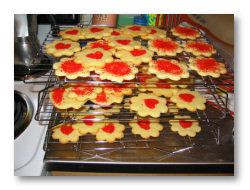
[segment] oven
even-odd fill
[[[21,92],[32,97],[33,107],[34,112],[31,123],[28,125],[40,130],[39,134],[31,136],[38,141],[33,144],[36,148],[39,159],[39,166],[40,175],[50,175],[58,172],[65,175],[69,172],[78,172],[111,173],[144,174],[208,174],[233,174],[234,170],[234,150],[233,133],[234,123],[233,108],[229,109],[229,103],[233,101],[234,76],[233,65],[233,60],[221,46],[203,30],[184,21],[181,15],[165,15],[162,28],[167,30],[167,36],[177,41],[181,44],[186,41],[172,36],[170,29],[180,24],[181,25],[195,28],[199,30],[202,35],[199,40],[212,44],[217,49],[217,53],[212,57],[226,65],[227,73],[218,78],[206,77],[199,76],[195,71],[189,69],[190,77],[194,82],[192,84],[188,83],[180,83],[176,82],[175,85],[188,85],[188,89],[199,91],[206,99],[206,109],[202,111],[198,110],[194,112],[190,112],[184,109],[180,109],[178,114],[185,115],[189,115],[194,119],[198,120],[203,130],[193,138],[186,136],[183,137],[170,130],[169,120],[173,120],[177,113],[165,114],[158,118],[163,127],[159,137],[155,138],[144,139],[139,136],[131,133],[131,129],[128,125],[129,121],[138,120],[137,114],[126,109],[132,96],[138,95],[138,91],[134,90],[132,95],[126,95],[121,103],[112,105],[120,109],[119,113],[111,113],[114,114],[102,122],[116,120],[125,125],[124,138],[117,140],[113,143],[109,143],[105,141],[96,141],[95,135],[89,134],[80,137],[78,142],[70,142],[66,144],[62,144],[52,138],[52,128],[61,123],[72,122],[78,119],[72,117],[61,117],[61,113],[68,114],[67,110],[63,112],[57,110],[52,104],[49,97],[49,91],[56,87],[60,87],[71,82],[66,78],[59,78],[55,75],[55,71],[51,68],[51,64],[58,62],[60,58],[56,58],[46,54],[45,49],[45,45],[53,41],[62,39],[57,35],[59,31],[73,26],[86,27],[90,24],[80,23],[71,25],[55,24],[51,26],[42,26],[43,29],[48,30],[41,45],[38,56],[42,56],[42,62],[36,63],[36,67],[31,67],[32,76],[28,74],[24,78],[23,84],[18,86],[15,81],[15,91],[18,87]],[[118,84],[131,84],[140,87],[151,84],[140,81],[144,76],[139,72],[134,81],[128,81]],[[182,60],[188,64],[187,60],[193,56],[189,53],[183,52],[174,57]],[[90,81],[74,81],[74,83],[85,83],[89,85],[107,83],[113,84],[113,82]],[[93,39],[87,39],[78,41],[83,48],[90,41],[96,41]],[[97,107],[93,103],[88,102],[82,107]],[[148,41],[138,38],[135,39],[146,46]],[[95,78],[100,77],[92,72],[89,77]],[[17,148],[21,155],[24,150]],[[155,54],[153,59],[157,59],[160,57]],[[138,66],[140,72],[143,68]],[[29,134],[32,134],[27,131],[28,128],[24,130]],[[23,87],[28,88],[27,92]],[[34,167],[31,163],[29,167]],[[38,88],[35,90],[30,88]]]

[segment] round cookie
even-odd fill
[[[113,31],[113,29],[109,27],[105,26],[88,26],[90,27],[86,27],[82,29],[82,35],[86,36],[84,37],[88,39],[90,38],[99,39],[100,39],[107,36],[110,36],[112,31]]]
[[[193,40],[201,36],[200,32],[197,30],[192,28],[180,26],[178,26],[176,27],[171,29],[172,35],[175,36],[179,37],[181,39],[189,39]]]
[[[83,36],[81,30],[83,29],[79,27],[73,27],[69,28],[65,28],[62,32],[61,30],[58,35],[62,37],[62,39],[68,40],[66,39],[73,41],[77,41],[81,39],[84,39],[84,34]]]

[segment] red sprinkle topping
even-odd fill
[[[118,32],[116,30],[115,32],[114,30],[111,34],[111,35],[116,36],[122,35]]]
[[[154,47],[155,47],[164,51],[172,51],[178,49],[178,47],[179,47],[177,43],[173,41],[167,41],[163,39],[157,39],[153,41],[153,43]]]
[[[132,41],[128,40],[116,40],[117,43],[119,43],[123,45],[127,45]]]
[[[196,62],[196,64],[199,70],[206,72],[216,72],[220,71],[220,65],[215,59],[207,58],[201,58],[203,59],[198,59]]]
[[[105,29],[101,28],[94,27],[89,30],[93,33],[95,33],[100,32],[104,30]]]
[[[105,92],[103,90],[102,92],[98,94],[95,100],[98,102],[107,102],[107,97]]]
[[[73,73],[81,71],[83,69],[82,65],[74,62],[74,60],[68,60],[64,62],[63,62],[61,66],[62,70],[66,73]]]
[[[132,54],[134,56],[140,56],[146,54],[146,50],[135,49],[131,51],[130,50],[130,54]]]
[[[167,89],[171,88],[171,86],[167,84],[162,84],[160,83],[165,83],[160,81],[158,83],[157,81],[156,87],[161,88],[167,88]]]
[[[71,127],[73,126],[67,126],[65,125],[60,128],[61,132],[65,134],[66,135],[68,135],[74,131],[75,130]]]
[[[159,102],[158,100],[154,99],[144,99],[144,101],[145,105],[151,109],[154,109],[155,107]]]
[[[86,55],[86,57],[93,59],[101,59],[103,57],[103,53],[99,51],[94,52],[96,53],[91,53]]]
[[[123,62],[110,62],[112,63],[107,63],[104,68],[107,72],[115,75],[122,76],[126,75],[130,73],[131,73],[131,69],[129,65],[127,63]]]
[[[60,104],[61,103],[63,99],[63,95],[65,91],[65,88],[57,88],[53,90],[52,93],[52,97],[53,101],[57,104]]]
[[[174,64],[172,64],[171,60],[164,60],[160,59],[162,60],[158,60],[153,63],[155,63],[157,68],[159,71],[163,71],[167,73],[170,73],[175,75],[179,75],[183,73],[183,71],[178,65]]]
[[[82,87],[74,86],[72,92],[73,92],[78,95],[81,96],[90,95],[94,90],[94,88],[90,87],[84,87],[86,88]]]
[[[66,34],[75,35],[78,33],[78,30],[73,30],[65,32]]]
[[[58,42],[55,46],[55,48],[60,50],[61,49],[67,49],[71,47],[71,44],[59,43]]]
[[[150,34],[155,34],[157,31],[153,29],[152,28]]]
[[[198,51],[203,52],[207,52],[212,51],[212,45],[199,41],[195,41],[197,42],[187,43],[188,48],[189,47],[190,48],[196,49]]]
[[[108,45],[108,43],[104,41],[99,41],[101,42],[97,42],[91,43],[91,47],[92,49],[97,48],[101,48],[105,50],[109,50],[113,48],[112,47]]]
[[[86,120],[84,121],[83,121],[86,125],[91,126],[92,126],[94,122],[90,120]],[[86,116],[81,119],[94,119],[97,117],[93,116]]]
[[[141,31],[141,27],[137,26],[134,26],[132,27],[127,28],[133,31]]]
[[[111,134],[114,132],[115,128],[114,124],[111,123],[102,128],[103,131]]]
[[[193,36],[199,33],[197,30],[191,28],[183,27],[178,26],[178,27],[175,28],[176,32],[182,35],[189,36]]]
[[[138,121],[137,123],[142,129],[149,130],[150,128],[150,121],[148,120],[140,120],[142,121]]]
[[[192,126],[192,122],[190,121],[183,120],[179,120],[179,124],[180,124],[182,128],[188,128]]]
[[[194,95],[186,93],[181,93],[183,94],[179,94],[179,97],[183,100],[190,103],[191,102],[192,102],[195,97]]]

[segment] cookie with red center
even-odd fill
[[[105,126],[99,129],[99,130],[96,135],[96,140],[99,141],[108,141],[109,143],[113,143],[116,139],[120,139],[124,137],[123,131],[125,130],[125,126],[124,125],[117,122],[111,122],[109,123],[105,123]]]
[[[152,94],[142,93],[138,94],[140,95],[131,98],[131,100],[130,109],[133,111],[137,111],[138,115],[143,116],[141,117],[149,116],[156,117],[154,118],[160,117],[161,112],[162,113],[166,113],[168,110],[168,108],[166,104],[166,99],[164,98],[158,97]]]
[[[88,113],[85,113],[85,115],[79,115],[75,117],[76,121],[74,122],[72,126],[73,128],[74,129],[79,131],[81,135],[86,135],[84,134],[90,133],[95,135],[98,131],[101,128],[105,126],[105,123],[101,120],[105,119],[105,117],[100,115],[96,115]]]
[[[62,37],[62,39],[68,40],[66,39],[73,41],[77,41],[81,39],[84,39],[84,35],[83,37],[81,30],[83,29],[79,27],[73,27],[69,28],[65,28],[62,32],[61,30],[58,35]]]
[[[189,61],[190,62],[189,67],[190,68],[193,70],[196,70],[199,75],[202,76],[211,76],[216,78],[220,77],[221,74],[225,74],[227,73],[227,69],[226,69],[224,64],[216,61],[216,59],[212,58],[208,58],[198,57],[196,58],[190,58]]]
[[[189,39],[193,40],[201,36],[200,32],[197,30],[193,28],[185,27],[181,26],[177,26],[177,27],[171,29],[172,35],[175,36],[179,37],[181,39]]]
[[[46,52],[47,54],[51,54],[56,57],[59,57],[64,55],[69,56],[73,55],[76,52],[81,51],[81,48],[79,43],[77,42],[73,42],[69,40],[54,40],[53,42],[46,44]]]
[[[72,99],[68,97],[68,90],[66,90],[67,88],[62,87],[60,88],[56,88],[50,91],[49,94],[49,95],[52,105],[58,109],[64,109],[73,108],[78,109],[84,105],[87,101],[79,101]]]
[[[103,40],[97,40],[99,41],[89,42],[88,42],[86,46],[83,47],[83,49],[90,49],[101,48],[106,51],[110,51],[113,55],[114,54],[116,50],[115,49],[115,48],[109,45],[108,46],[108,42]]]
[[[121,96],[119,97],[112,94],[108,94],[104,91],[103,91],[99,93],[98,93],[96,98],[91,100],[94,103],[98,105],[102,105],[106,106],[110,105],[114,103],[121,103],[123,99],[123,96]]]
[[[124,62],[118,59],[116,59],[112,62],[110,62],[106,63],[104,67],[100,69],[96,69],[95,72],[100,75],[99,76],[101,80],[106,80],[104,79],[110,80],[116,82],[121,82],[125,80],[131,80],[135,78],[135,74],[138,73],[138,69],[137,68],[133,66],[133,64],[128,62]]]
[[[52,138],[55,139],[59,139],[59,142],[63,144],[65,144],[69,142],[77,142],[79,140],[79,136],[81,136],[81,135],[78,130],[74,129],[73,130],[72,124],[68,123],[69,124],[63,124],[65,123],[61,124],[60,124],[54,127],[53,127],[52,131],[53,130]]]
[[[216,54],[216,50],[213,47],[213,45],[207,43],[202,41],[187,41],[187,42],[182,44],[183,48],[184,46],[184,51],[192,53],[195,56],[203,56],[210,57],[213,55],[211,54]]]
[[[82,32],[82,36],[83,35],[88,39],[92,38],[97,39],[102,39],[104,37],[110,36],[113,30],[112,28],[105,26],[91,26],[83,28],[81,32]]]
[[[134,49],[140,49],[141,47],[141,43],[137,41],[133,40],[133,38],[129,36],[114,36],[107,39],[109,45],[113,47],[118,50],[126,50],[130,51]]]
[[[148,48],[152,51],[157,53],[157,55],[162,56],[176,56],[177,54],[182,52],[182,48],[181,48],[179,43],[175,41],[173,41],[169,38],[155,38],[157,39],[149,40],[148,43],[149,47]]]
[[[53,69],[55,69],[55,75],[60,76],[65,76],[69,79],[75,79],[79,77],[85,77],[89,76],[90,72],[89,68],[83,67],[82,64],[76,63],[73,58],[64,58],[60,59],[60,62],[53,63]]]
[[[170,79],[176,81],[180,80],[182,78],[188,78],[189,76],[189,74],[187,65],[183,62],[179,62],[178,60],[172,59],[167,59],[159,58],[159,59],[151,61],[149,64],[149,67],[148,72],[152,74],[156,74],[156,76],[160,79]]]
[[[96,68],[103,68],[105,65],[105,63],[112,62],[113,60],[112,53],[109,51],[104,50],[101,48],[96,48],[92,49],[85,49],[79,52],[75,53],[74,57],[74,61],[77,63],[81,63],[84,67],[92,68],[90,69],[93,70]]]
[[[108,94],[112,94],[119,97],[126,95],[131,95],[132,93],[132,87],[131,89],[130,84],[102,84],[104,92]]]
[[[170,98],[171,101],[175,103],[178,108],[182,109],[186,108],[188,110],[193,112],[197,110],[197,109],[201,110],[205,110],[206,106],[205,107],[206,100],[207,99],[202,96],[201,96],[199,92],[195,91],[191,91],[186,89],[182,89],[180,90]]]
[[[145,139],[149,139],[151,137],[158,137],[160,135],[160,131],[164,130],[163,129],[163,126],[158,122],[160,121],[153,120],[149,120],[141,118],[137,121],[131,121],[130,120],[129,125],[132,129],[132,134],[139,135],[143,138]]]
[[[147,33],[143,35],[141,35],[141,37],[142,39],[151,40],[158,38],[165,38],[166,36],[166,30],[163,30],[156,27],[152,27],[148,26],[147,29]]]
[[[201,131],[201,127],[199,126],[199,122],[196,120],[191,120],[191,117],[189,116],[182,116],[176,115],[174,118],[177,120],[169,120],[171,127],[170,129],[175,132],[179,132],[177,133],[181,136],[184,136],[195,137],[197,133]]]
[[[143,63],[147,63],[151,61],[154,54],[153,52],[144,47],[143,47],[139,49],[130,50],[132,51],[124,50],[116,51],[115,56],[119,58],[123,61],[126,62],[130,62],[134,64],[135,65],[139,65]]]
[[[144,35],[148,34],[147,33],[147,27],[139,25],[128,25],[124,26],[124,27],[120,29],[123,34],[132,36],[133,37]]]

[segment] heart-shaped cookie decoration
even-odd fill
[[[191,94],[185,93],[181,93],[183,94],[179,94],[179,97],[183,100],[190,103],[192,102],[195,96]]]
[[[73,30],[65,32],[66,34],[75,35],[78,33],[78,30]]]
[[[132,27],[127,28],[133,31],[141,31],[141,27],[137,26],[134,26]]]
[[[117,43],[124,45],[127,45],[132,41],[128,40],[116,40]]]
[[[148,108],[152,109],[156,108],[154,107],[160,102],[158,100],[154,99],[144,99],[145,104]]]
[[[93,33],[95,33],[103,31],[105,29],[95,27],[93,28],[92,28],[89,30]]]
[[[140,56],[146,54],[146,50],[135,49],[129,52],[134,56]]]
[[[188,128],[192,126],[192,122],[190,121],[183,120],[179,120],[179,124],[180,124],[182,128]]]
[[[62,49],[67,49],[71,47],[71,44],[59,43],[58,42],[55,46],[55,48],[59,50]]]
[[[63,134],[68,135],[73,132],[74,128],[73,130],[72,126],[67,126],[65,125],[60,128],[60,129]]]
[[[142,129],[149,130],[150,128],[150,121],[148,120],[140,120],[142,121],[138,121],[137,123]]]
[[[111,123],[102,128],[102,130],[108,133],[112,134],[114,132],[115,128],[114,124]]]
[[[99,51],[94,52],[96,53],[91,53],[86,55],[86,57],[93,59],[101,59],[103,57],[103,53]]]

